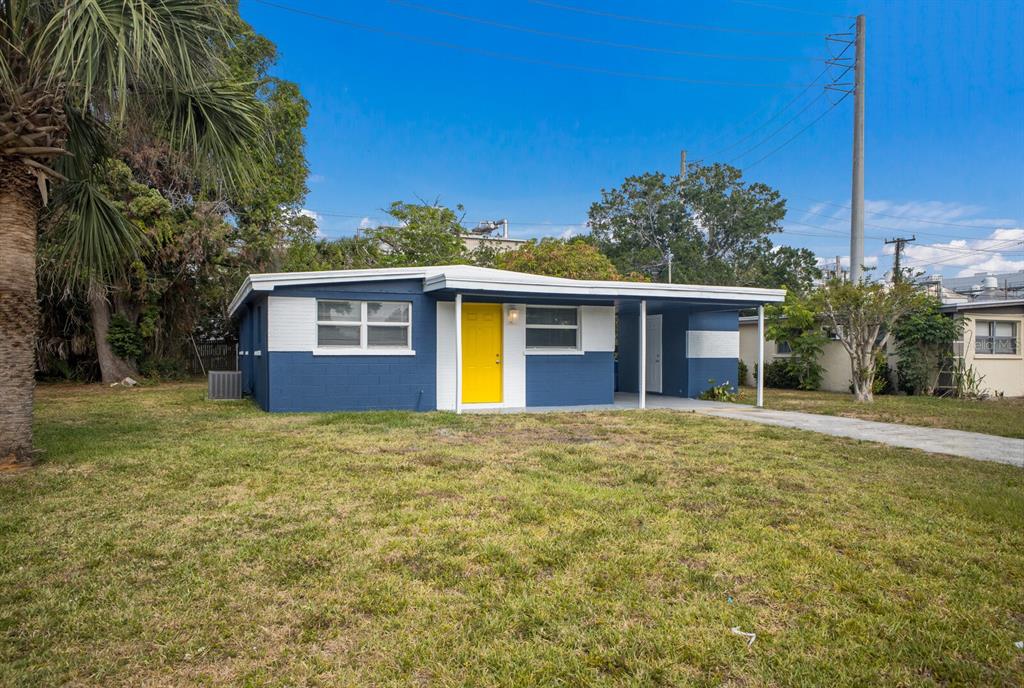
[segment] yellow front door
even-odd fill
[[[463,384],[462,403],[496,403],[502,401],[502,306],[498,304],[486,304],[464,303],[462,312]]]

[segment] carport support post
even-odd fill
[[[456,344],[455,358],[456,397],[455,404],[455,410],[457,414],[462,414],[462,408],[463,385],[462,372],[462,360],[463,356],[462,341],[462,293],[457,293],[455,297],[455,346]]]
[[[764,370],[764,305],[758,305],[758,325],[757,329],[758,333],[757,377],[756,404],[757,407],[763,407],[763,389],[765,373]]]
[[[647,341],[646,332],[647,304],[646,300],[641,300],[640,305],[639,328],[639,375],[638,386],[639,392],[638,409],[646,409],[646,351]]]

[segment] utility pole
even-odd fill
[[[901,255],[905,247],[905,244],[916,240],[916,234],[909,238],[898,237],[890,240],[888,239],[883,242],[886,244],[895,244],[895,252],[893,270],[893,275],[892,279],[893,283],[898,283],[902,280],[901,269]]]
[[[864,260],[864,151],[865,75],[865,15],[858,15],[856,19],[855,54],[853,157],[851,212],[851,230],[850,275],[851,282],[858,282],[862,276],[862,267]]]
[[[687,174],[686,162],[687,158],[687,151],[683,148],[680,152],[680,170],[679,174],[680,182],[680,200],[685,203],[685,198],[684,185]],[[672,269],[673,255],[670,247],[667,255],[668,265],[668,283],[672,283]]]

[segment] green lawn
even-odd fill
[[[946,685],[1020,686],[1024,677],[1024,599],[1024,471],[1013,467],[937,456],[771,427],[666,411],[500,416],[395,413],[269,416],[246,402],[205,402],[201,386],[190,384],[131,389],[47,385],[39,390],[37,438],[43,452],[39,467],[0,475],[0,686],[353,685],[402,686],[594,685],[695,686]],[[752,647],[728,631],[733,625],[759,634]]]
[[[923,396],[878,395],[872,403],[857,403],[851,394],[819,391],[814,392],[779,389],[764,389],[764,396],[766,408],[851,417],[877,421],[902,423],[921,426],[946,428],[1011,437],[1024,438],[1024,398],[996,398],[984,400],[968,400]],[[753,388],[741,388],[739,402],[754,404],[756,393]]]

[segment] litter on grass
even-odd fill
[[[742,636],[747,638],[747,643],[748,647],[752,646],[756,638],[756,634],[751,632],[743,632],[739,626],[734,626],[736,627],[732,627],[731,632],[736,635]]]

